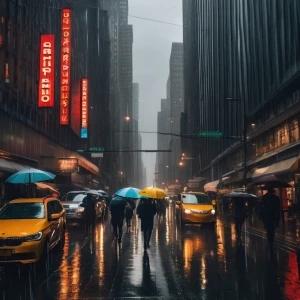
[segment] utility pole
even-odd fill
[[[243,104],[243,142],[243,155],[244,159],[243,166],[243,182],[246,192],[247,186],[247,164],[246,166],[247,160],[247,123],[246,108],[246,104],[244,99]]]
[[[240,104],[244,105],[243,106],[243,184],[246,191],[247,181],[247,164],[246,166],[247,160],[247,121],[246,108],[246,104],[245,99],[235,98],[226,98],[226,100],[231,101],[244,102]]]

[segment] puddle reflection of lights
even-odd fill
[[[232,223],[230,227],[231,231],[231,235],[230,233],[231,238],[231,242],[233,248],[234,247],[236,243],[237,235],[236,237],[235,225],[233,224]]]
[[[224,227],[222,223],[218,220],[217,221],[217,225],[216,223],[218,241],[217,255],[219,262],[224,262],[225,265],[224,266],[225,272],[227,268],[226,261],[226,250],[224,246],[225,241],[224,234]]]
[[[97,234],[99,241],[96,243],[99,244],[98,252],[98,256],[99,262],[98,261],[99,275],[99,283],[100,287],[103,283],[104,271],[104,227],[102,223],[99,228],[99,235]]]
[[[76,287],[74,296],[73,294],[72,296],[75,298],[79,296],[79,290],[78,288],[80,284],[80,258],[81,254],[80,253],[79,245],[77,242],[75,249],[75,251],[73,257],[71,267],[72,265],[72,277],[71,275],[72,280],[71,285],[72,285],[71,290],[73,290],[72,286],[73,287]]]
[[[169,244],[169,216],[170,215],[166,214],[166,221],[165,219],[166,223],[166,243]]]
[[[67,231],[65,234],[65,242],[63,256],[61,264],[59,269],[61,273],[60,286],[59,291],[59,295],[63,297],[64,297],[65,294],[68,293],[69,288],[68,281],[68,262],[67,258],[69,254],[69,234]]]
[[[79,245],[77,242],[72,258],[71,264],[67,258],[68,254],[68,252],[66,248],[65,249],[65,256],[60,267],[61,272],[60,289],[59,295],[64,299],[65,299],[66,294],[72,293],[72,296],[77,297],[79,296],[79,292],[80,272],[80,256]],[[66,239],[66,245],[69,245],[69,241],[70,240]]]
[[[193,241],[189,239],[185,239],[184,242],[184,247],[183,251],[184,259],[184,268],[186,272],[185,271],[185,276],[188,277],[189,277],[189,275],[191,267],[190,262],[191,264],[191,260],[193,253]]]
[[[201,288],[202,290],[206,289],[207,280],[206,275],[206,267],[205,258],[205,254],[203,254],[201,261],[201,281],[202,279]]]

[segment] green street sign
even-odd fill
[[[75,151],[78,153],[83,153],[85,151],[81,149],[79,149]]]
[[[218,138],[223,137],[223,133],[222,132],[210,131],[205,131],[203,132],[198,132],[198,137],[213,138]]]
[[[90,146],[89,151],[96,152],[104,152],[104,147],[91,147]]]

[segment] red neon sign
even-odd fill
[[[87,138],[88,134],[87,132],[88,126],[88,79],[85,78],[81,80],[81,138]]]
[[[62,9],[62,21],[61,44],[61,66],[60,89],[60,124],[65,125],[69,124],[69,119],[70,97],[70,80],[71,76],[70,71],[71,47],[71,13],[70,9]]]
[[[54,107],[54,37],[53,33],[48,35],[41,35],[40,50],[40,65],[39,84],[38,103],[38,107]]]

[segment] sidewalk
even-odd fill
[[[300,249],[300,218],[297,217],[292,220],[285,218],[285,222],[280,221],[279,227],[276,230],[275,234],[275,238],[287,240],[298,246]],[[266,235],[266,232],[261,221],[259,219],[257,214],[250,214],[246,220],[244,227],[247,231],[256,232],[263,235]],[[218,218],[223,221],[231,223],[233,221],[233,217],[230,215],[225,215],[222,213],[218,213]]]

